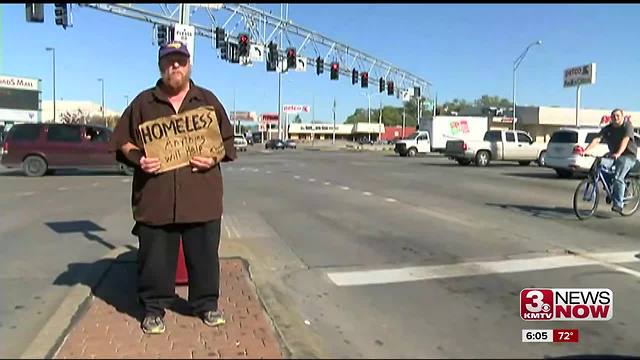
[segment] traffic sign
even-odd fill
[[[190,54],[190,61],[193,65],[194,53],[195,26],[180,24],[174,24],[174,35],[173,40],[185,43]]]

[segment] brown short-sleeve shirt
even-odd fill
[[[237,159],[234,144],[234,132],[224,108],[215,95],[208,90],[200,87],[191,82],[191,86],[180,108],[178,113],[194,110],[202,106],[211,106],[215,107],[226,155],[212,168],[204,172],[193,172],[190,166],[184,167],[158,174],[146,174],[137,164],[133,178],[131,199],[134,220],[149,225],[163,225],[177,223],[195,223],[220,219],[223,211],[223,184],[220,163]],[[125,110],[114,130],[111,140],[111,150],[116,152],[116,159],[125,162],[120,150],[121,146],[129,142],[143,150],[143,143],[137,130],[141,123],[161,117],[177,114],[167,97],[160,89],[161,79],[155,86],[140,93]]]

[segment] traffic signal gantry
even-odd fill
[[[236,37],[227,36],[224,28],[216,27],[213,32],[215,36],[215,46],[220,52],[220,58],[231,63],[241,63],[246,66],[250,61],[252,43],[250,35],[246,33],[241,33]],[[271,40],[266,47],[266,72],[287,71],[298,67],[299,55],[294,47],[286,48],[284,56],[280,56],[278,45]],[[65,29],[72,26],[71,17],[71,3],[54,3],[55,24]],[[26,22],[44,23],[44,4],[40,3],[25,3]],[[174,29],[172,25],[163,24],[155,21],[155,35],[158,46],[173,41]],[[369,71],[359,71],[355,67],[344,69],[343,73],[349,74],[351,71],[351,81],[352,85],[360,84],[360,88],[368,88],[369,80]],[[386,75],[379,78],[379,93],[386,89],[388,95],[392,96],[395,92],[394,81],[386,78],[389,70]],[[330,65],[330,80],[339,80],[340,64],[335,58]],[[318,76],[324,73],[324,59],[319,55],[316,59],[316,72]],[[413,96],[421,97],[421,86],[414,86]],[[281,61],[285,62],[278,70],[278,65]],[[83,4],[87,6],[92,4]]]

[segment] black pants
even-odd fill
[[[133,232],[139,239],[138,264],[138,298],[143,306],[146,315],[159,315],[164,316],[166,308],[170,307],[176,298],[175,291],[175,281],[180,239],[182,238],[183,247],[189,280],[189,302],[195,314],[210,310],[217,310],[219,294],[219,260],[218,253],[221,221],[218,219],[210,222],[189,224],[174,224],[162,226],[153,226],[137,223]]]

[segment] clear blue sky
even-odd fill
[[[472,100],[484,94],[512,98],[512,63],[530,42],[542,39],[544,46],[532,48],[518,71],[517,104],[575,107],[575,88],[562,88],[562,77],[564,68],[597,62],[597,84],[582,87],[582,108],[595,108],[640,110],[640,52],[638,48],[640,9],[639,5],[387,5],[293,4],[289,6],[289,18],[294,22],[392,63],[433,83],[440,103],[455,98]],[[56,47],[57,65],[57,97],[69,100],[88,100],[100,102],[101,90],[97,77],[105,78],[106,106],[119,111],[125,107],[125,94],[132,99],[138,93],[154,84],[158,77],[156,46],[152,44],[152,24],[106,13],[88,8],[73,7],[73,27],[66,30],[54,25],[53,4],[45,5],[45,24],[26,23],[24,4],[2,5],[2,61],[0,73],[43,79],[43,100],[52,98],[51,55],[43,49],[48,46]],[[197,83],[214,91],[229,111],[233,110],[234,98],[237,111],[277,112],[277,73],[267,73],[263,62],[249,68],[219,60],[210,39],[198,37],[196,41],[193,77]],[[311,105],[315,97],[316,119],[330,121],[333,97],[337,98],[337,121],[341,122],[358,107],[367,107],[367,99],[360,87],[351,85],[350,78],[341,75],[340,81],[330,81],[328,71],[318,77],[312,69],[305,73],[290,73],[284,76],[283,103]],[[379,96],[374,82],[367,91],[374,93],[371,105],[400,105],[400,100],[389,96]],[[210,25],[207,13],[200,9],[192,19],[195,24]],[[280,5],[256,5],[279,15]],[[310,114],[302,116],[305,121],[311,121]]]

